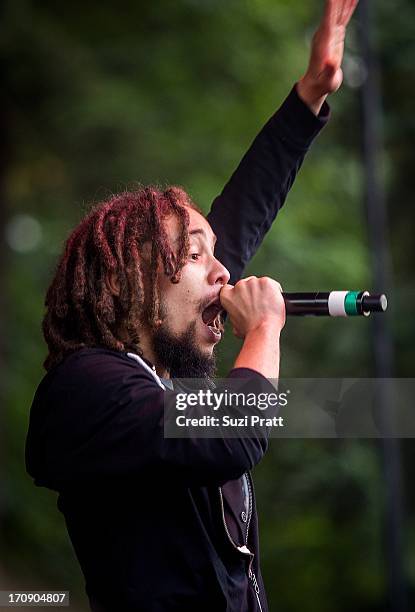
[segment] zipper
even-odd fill
[[[228,538],[233,547],[240,552],[247,554],[253,557],[253,553],[248,549],[246,545],[242,546],[238,546],[234,541],[228,529],[225,517],[224,510],[223,496],[222,492],[221,487],[218,487],[219,493],[221,508],[222,519],[225,531]]]
[[[246,543],[248,542],[249,528],[250,522],[251,520],[254,501],[254,493],[253,484],[250,472],[246,472],[244,475],[246,478],[247,483],[249,492],[249,509],[247,525],[246,538]],[[253,556],[249,565],[248,575],[252,582],[254,587],[255,592],[259,607],[260,612],[262,612],[262,607],[259,596],[260,591],[256,576],[252,568]]]
[[[260,612],[262,612],[262,608],[259,595],[260,591],[259,587],[254,571],[253,571],[251,566],[253,561],[253,557],[250,561],[248,573],[249,578],[250,578],[254,588],[259,608]]]
[[[250,476],[248,476],[248,472],[246,472],[243,476],[245,479],[247,484],[249,499],[249,503],[248,514],[246,530],[245,541],[246,546],[248,542],[248,540],[250,523],[252,514],[253,505],[253,501],[252,484],[250,480]]]
[[[254,553],[251,552],[247,546],[249,530],[253,507],[253,487],[250,474],[248,471],[243,475],[246,479],[249,495],[249,505],[247,525],[245,540],[245,546],[237,546],[232,537],[228,529],[225,517],[223,498],[221,487],[218,487],[221,507],[222,520],[226,534],[232,546],[241,553],[250,556],[248,571],[248,576],[253,586],[256,596],[260,612],[264,612],[263,611],[259,595],[260,591],[256,576],[252,568]]]

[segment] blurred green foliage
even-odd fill
[[[65,237],[90,204],[135,183],[181,183],[206,212],[262,124],[271,115],[306,68],[310,37],[321,13],[322,1],[254,0],[189,0],[141,2],[38,3],[28,0],[3,2],[0,43],[2,70],[2,153],[0,162],[2,299],[6,307],[1,313],[2,403],[1,423],[3,468],[0,504],[2,523],[1,579],[24,590],[30,584],[69,589],[79,609],[87,609],[81,573],[74,557],[52,492],[36,490],[24,471],[23,448],[31,399],[41,377],[45,348],[40,329],[45,292]],[[382,519],[385,495],[378,445],[367,441],[273,440],[266,460],[255,470],[262,542],[262,564],[271,610],[314,612],[386,609],[385,562]],[[277,278],[286,290],[372,288],[364,205],[359,92],[355,77],[361,63],[355,18],[348,37],[344,87],[330,101],[334,117],[309,154],[285,206],[247,272]],[[413,66],[415,61],[415,5],[409,0],[378,0],[375,29],[383,87],[385,149],[382,161],[382,179],[386,187],[394,274],[394,288],[388,313],[393,331],[397,376],[413,376],[413,224],[415,216],[412,200],[415,180],[412,149],[415,135]],[[373,376],[371,323],[363,319],[351,320],[288,320],[282,340],[282,375],[287,376]],[[406,570],[413,590],[415,574],[412,468],[415,453],[411,441],[403,444],[403,475],[406,488]],[[220,374],[228,369],[240,343],[228,333],[221,349]]]

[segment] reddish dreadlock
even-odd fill
[[[48,370],[63,359],[65,355],[80,348],[99,345],[120,351],[130,350],[142,355],[139,345],[139,329],[144,320],[154,328],[159,318],[159,298],[156,282],[159,261],[173,284],[179,282],[181,270],[187,259],[189,245],[187,229],[189,221],[186,206],[198,210],[189,197],[180,187],[169,187],[164,191],[152,186],[132,191],[127,191],[96,205],[73,231],[67,241],[54,278],[47,292],[45,304],[47,309],[43,322],[43,332],[50,351],[43,365]],[[162,221],[171,214],[177,215],[180,226],[180,233],[177,255],[172,250]],[[116,273],[120,286],[120,295],[114,296],[109,289],[106,282],[110,273]],[[151,242],[151,255],[148,269],[143,270],[141,259],[142,247],[145,242]],[[118,337],[121,323],[127,332],[128,341],[123,341]],[[150,295],[145,297],[143,283],[144,273],[148,279]]]

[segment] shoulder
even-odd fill
[[[130,370],[137,371],[137,368],[144,373],[147,373],[145,366],[140,364],[137,360],[131,357],[125,352],[111,350],[103,347],[90,347],[81,349],[71,353],[54,368],[50,372],[51,375],[58,376],[72,372],[89,376],[97,372],[101,373],[116,370]]]
[[[74,397],[80,395],[87,396],[98,396],[103,398],[123,387],[138,386],[158,386],[157,380],[145,363],[131,357],[125,353],[99,347],[92,347],[78,350],[68,355],[58,364],[46,373],[38,389],[38,393],[52,395],[70,394]]]
[[[124,354],[102,348],[86,348],[72,353],[47,373],[36,390],[30,410],[30,430],[39,432],[42,428],[48,432],[64,431],[81,437],[86,433],[94,432],[98,422],[110,422],[135,411],[139,407],[163,405],[164,392],[150,372],[138,362]]]

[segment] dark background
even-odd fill
[[[70,589],[73,610],[88,610],[81,573],[72,551],[53,492],[35,488],[24,470],[24,441],[32,396],[41,377],[45,346],[40,330],[45,292],[65,238],[91,203],[138,183],[181,184],[206,212],[261,126],[276,109],[306,68],[310,39],[322,9],[322,0],[178,0],[174,1],[61,3],[19,0],[2,3],[0,26],[1,82],[0,197],[0,345],[1,391],[0,589]],[[273,440],[267,457],[254,472],[261,530],[262,564],[271,610],[313,612],[386,609],[387,571],[384,532],[385,488],[379,440]],[[342,90],[329,99],[334,115],[309,154],[281,214],[246,273],[277,278],[286,290],[385,289],[373,285],[363,190],[361,91],[367,71],[359,47],[359,21],[355,17],[348,34]],[[372,25],[381,71],[383,148],[380,152],[380,179],[386,191],[393,280],[387,315],[393,337],[394,377],[412,377],[414,370],[413,194],[415,179],[413,164],[414,115],[415,5],[412,0],[378,0]],[[344,320],[289,319],[282,340],[282,375],[288,377],[375,376],[371,320],[361,318]],[[413,462],[415,458],[414,442],[406,439],[401,446],[405,509],[403,533],[405,575],[411,600],[415,582]],[[220,373],[225,375],[240,344],[229,331],[221,349]]]

